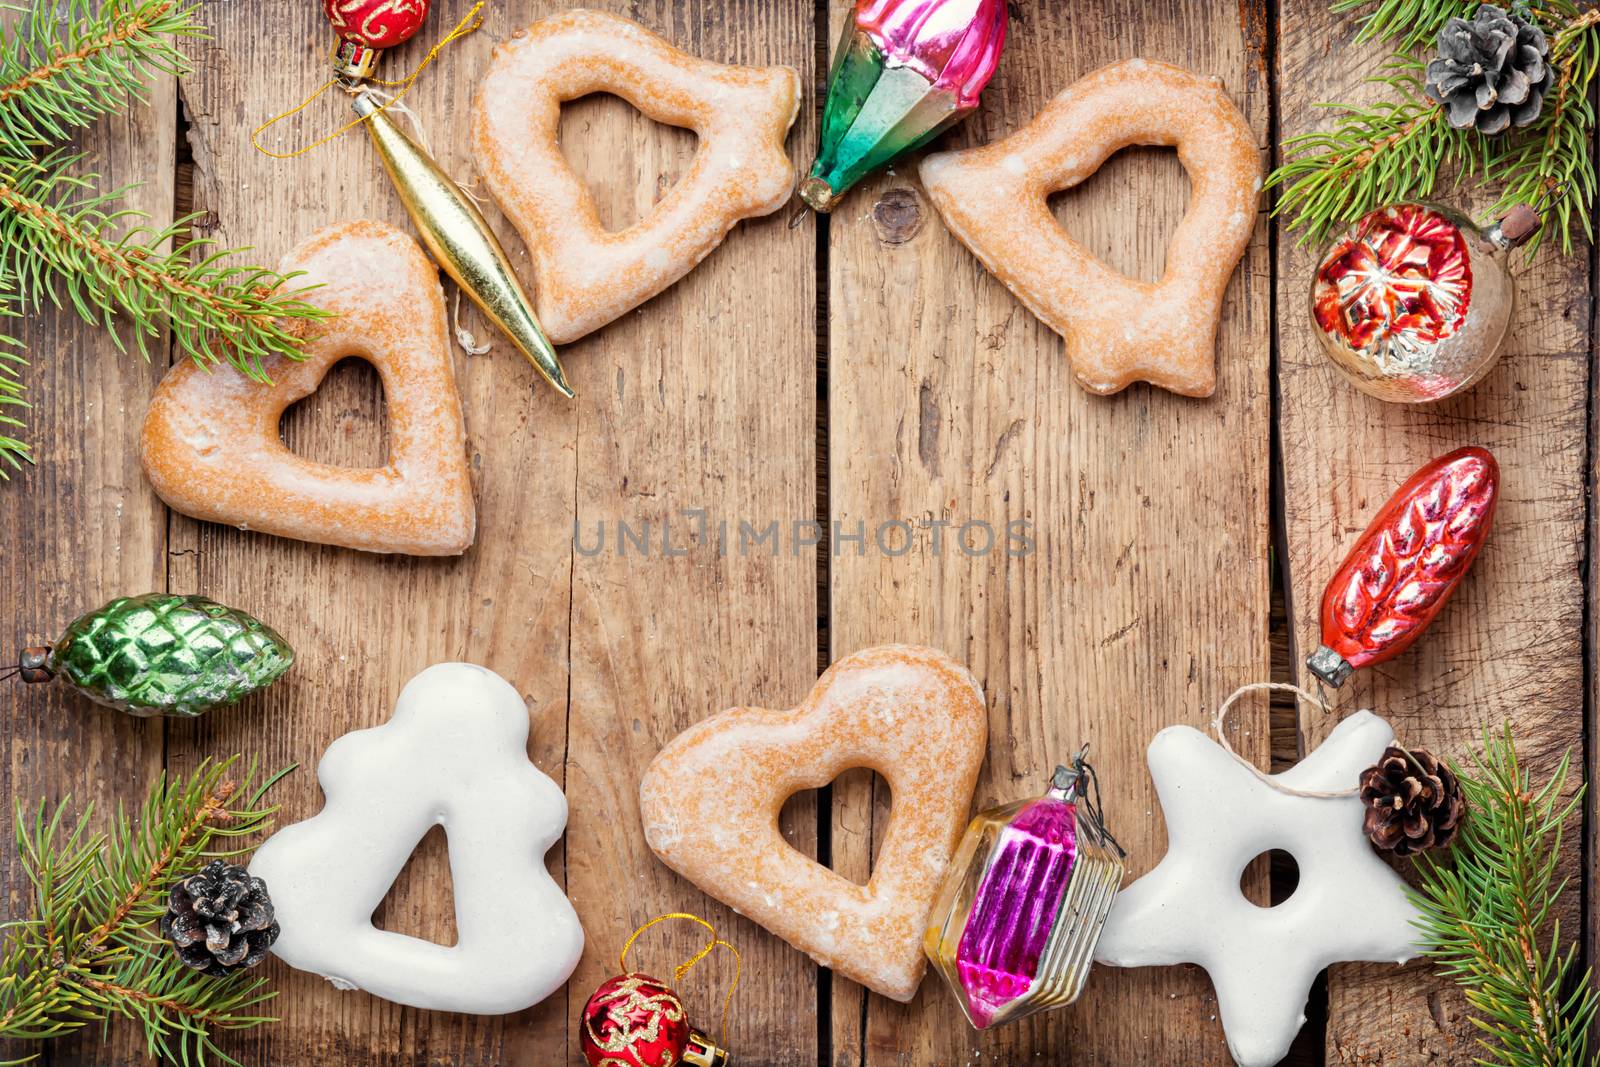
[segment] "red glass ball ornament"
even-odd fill
[[[324,13],[338,35],[344,40],[376,49],[387,49],[404,43],[420,30],[428,15],[431,0],[323,0]]]
[[[674,1067],[681,1062],[692,1032],[683,1003],[673,990],[650,975],[634,972],[613,977],[599,987],[584,1006],[581,1016],[580,1046],[591,1067]]]

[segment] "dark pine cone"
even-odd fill
[[[1475,127],[1487,136],[1502,133],[1512,125],[1527,126],[1539,116],[1544,95],[1551,83],[1548,42],[1541,28],[1530,19],[1485,3],[1477,9],[1474,19],[1451,18],[1437,35],[1438,56],[1426,67],[1425,92],[1444,107],[1451,126],[1462,129]]]
[[[217,978],[258,965],[281,932],[264,881],[250,876],[245,868],[215,860],[197,873],[180,880],[171,890],[168,907],[160,923],[160,933],[170,941],[182,961],[191,968]]]
[[[1467,808],[1457,778],[1449,768],[1426,750],[1407,751],[1397,746],[1389,746],[1378,763],[1361,773],[1359,794],[1366,809],[1363,830],[1377,848],[1405,856],[1448,845],[1456,833]]]

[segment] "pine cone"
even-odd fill
[[[1378,849],[1405,856],[1450,844],[1458,829],[1467,808],[1457,778],[1447,766],[1426,750],[1407,751],[1397,746],[1389,746],[1378,763],[1361,773],[1359,795],[1366,809],[1363,830]]]
[[[181,880],[171,890],[168,907],[160,922],[160,933],[170,941],[182,961],[191,968],[217,978],[258,965],[281,933],[264,881],[250,876],[245,868],[215,860],[196,873]]]
[[[1486,3],[1479,7],[1472,21],[1452,17],[1437,34],[1438,57],[1426,66],[1425,93],[1444,107],[1449,123],[1458,130],[1475,127],[1485,135],[1500,134],[1513,125],[1523,127],[1534,121],[1541,111],[1543,97],[1551,82],[1548,42],[1541,28],[1529,18]]]

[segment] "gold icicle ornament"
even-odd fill
[[[479,29],[484,4],[480,2],[433,48],[419,66],[401,81],[385,81],[374,76],[384,47],[337,21],[342,28],[331,57],[334,76],[299,105],[265,122],[251,134],[256,150],[277,159],[291,159],[317,148],[359,124],[365,124],[389,176],[429,253],[441,268],[510,339],[546,380],[568,399],[575,396],[555,351],[543,330],[499,240],[477,207],[433,159],[395,125],[385,112],[407,94],[417,78],[449,44]],[[356,118],[309,145],[285,153],[262,146],[261,133],[300,112],[336,85],[352,96]],[[375,100],[369,84],[399,88],[399,92],[382,103]],[[418,21],[393,37],[396,44],[413,34],[426,10],[426,3],[414,14]]]
[[[354,109],[362,118],[389,176],[431,256],[484,313],[504,331],[546,380],[567,398],[575,396],[553,347],[540,325],[500,243],[480,211],[463,192],[425,152],[396,126],[369,92],[363,91],[354,98]]]

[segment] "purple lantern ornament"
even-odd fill
[[[956,996],[970,1024],[981,1030],[1075,1001],[1092,966],[1094,948],[1123,877],[1125,853],[1104,826],[1098,802],[1098,786],[1084,748],[1069,767],[1057,767],[1045,796],[983,811],[973,819],[958,846],[936,902],[924,940],[925,953]]]
[[[808,178],[800,186],[800,196],[813,209],[827,213],[842,194],[868,173],[921,146],[975,110],[980,93],[994,73],[1005,38],[1007,14],[1004,0],[859,0],[834,57],[824,110],[819,151]]]

